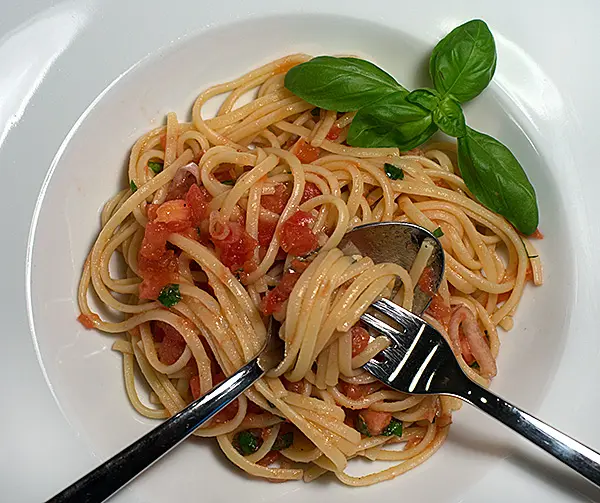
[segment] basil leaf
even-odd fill
[[[431,233],[435,236],[433,237],[439,238],[443,236],[444,234],[444,233],[441,228],[442,227],[438,227]]]
[[[181,299],[181,295],[179,289],[179,284],[171,284],[164,287],[159,294],[158,299],[163,305],[167,307],[171,307],[178,303]]]
[[[130,188],[132,192],[135,192],[139,189],[133,180],[130,180]]]
[[[221,183],[225,185],[229,185],[231,186],[235,185],[235,181],[233,180],[225,180],[221,182]]]
[[[293,443],[294,435],[292,431],[290,431],[278,436],[275,441],[271,449],[277,451],[289,448]]]
[[[402,169],[390,163],[385,163],[384,166],[384,170],[387,176],[392,180],[400,180],[404,179],[404,173]]]
[[[472,20],[454,29],[435,46],[430,58],[430,73],[435,89],[445,96],[452,95],[461,103],[471,100],[482,92],[489,84],[494,74],[496,66],[496,50],[493,36],[485,22],[481,20]]]
[[[395,419],[397,418],[392,418],[390,422],[386,428],[382,431],[381,436],[390,436],[395,435],[401,437],[402,435],[403,425],[402,421]]]
[[[481,203],[491,210],[504,216],[522,233],[528,235],[534,232],[538,226],[539,217],[535,191],[523,169],[510,150],[496,139],[467,127],[467,135],[458,139],[458,163],[461,174],[468,188]]]
[[[235,444],[239,453],[245,456],[252,454],[257,451],[259,447],[257,438],[249,431],[246,430],[239,432],[235,440]]]
[[[351,124],[347,139],[349,145],[359,147],[397,147],[402,150],[409,150],[423,143],[437,131],[437,126],[433,123],[432,114],[428,111],[417,105],[407,102],[405,92],[397,92],[384,97],[376,102],[359,109]]]
[[[361,433],[361,434],[366,436],[371,438],[371,434],[368,428],[366,423],[360,414],[356,416],[355,425],[355,429]]]
[[[328,56],[321,56],[291,68],[285,76],[285,87],[308,102],[321,108],[343,112],[356,110],[377,100],[388,94],[399,92],[408,93],[405,89],[390,75],[372,63],[358,58],[339,58]]]
[[[432,111],[436,109],[439,103],[439,93],[432,89],[428,89],[425,88],[421,89],[417,89],[411,92],[407,95],[406,100],[411,103],[421,106],[427,110]]]
[[[433,112],[433,117],[434,123],[438,126],[440,130],[452,137],[460,138],[466,134],[466,124],[462,109],[459,103],[454,99],[450,97],[447,97],[441,101],[438,106]]]

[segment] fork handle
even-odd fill
[[[45,503],[101,503],[118,491],[169,451],[192,434],[198,426],[199,427],[235,399],[259,379],[264,373],[255,358],[227,379],[216,386],[204,396],[195,401],[108,460],[50,499]]]
[[[598,486],[600,486],[600,454],[590,448],[492,393],[476,384],[469,382],[464,391],[458,394],[460,398],[490,415],[546,451]]]

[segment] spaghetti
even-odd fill
[[[396,282],[402,285],[400,303],[410,310],[415,288],[432,294],[425,251],[409,272],[394,264],[375,264],[368,257],[345,256],[337,247],[345,233],[356,225],[380,221],[411,221],[439,234],[446,256],[446,274],[424,317],[449,340],[466,374],[484,385],[495,375],[499,341],[496,327],[509,328],[527,280],[541,285],[541,262],[530,241],[520,236],[506,220],[474,201],[457,172],[454,145],[439,143],[401,154],[397,149],[352,148],[344,143],[353,114],[320,110],[290,93],[283,85],[286,70],[310,58],[304,55],[291,55],[261,67],[237,79],[205,90],[193,104],[192,123],[180,123],[174,113],[168,114],[166,124],[142,136],[132,148],[128,172],[131,184],[106,203],[101,217],[102,228],[86,260],[78,292],[81,323],[107,333],[127,335],[113,344],[122,355],[126,393],[134,408],[147,418],[164,419],[174,414],[253,358],[265,342],[267,316],[272,315],[282,322],[280,334],[286,345],[286,356],[279,366],[194,434],[203,437],[215,437],[226,456],[248,474],[273,480],[312,480],[329,471],[345,484],[360,486],[391,479],[429,459],[445,441],[457,400],[447,397],[406,395],[385,387],[360,367],[387,345],[384,337],[371,337],[359,324],[360,315],[381,295],[389,295]],[[344,472],[349,460],[358,456],[396,462],[388,469],[358,478]],[[89,307],[88,291],[93,290],[103,308],[121,314],[118,321],[103,320]],[[224,98],[215,118],[203,118],[202,109],[211,98]],[[150,389],[148,400],[143,399],[133,376],[137,366]],[[125,266],[117,278],[109,265],[116,254]],[[242,97],[252,90],[256,95],[248,104],[241,104]]]

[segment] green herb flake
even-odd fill
[[[366,423],[360,414],[359,414],[356,419],[355,426],[356,429],[362,434],[368,437],[371,437],[371,434],[368,428]]]
[[[320,115],[320,111],[321,109],[317,107],[317,108],[312,109],[311,114],[312,116],[319,117]]]
[[[252,454],[257,451],[259,447],[258,440],[251,432],[246,430],[241,432],[236,436],[235,443],[237,449],[242,455],[246,456]]]
[[[160,162],[153,161],[149,161],[148,163],[148,167],[156,174],[160,173],[163,170],[164,164]]]
[[[293,443],[294,436],[292,430],[277,437],[271,449],[277,451],[289,448]]]
[[[384,166],[384,170],[387,176],[392,180],[403,180],[404,178],[404,173],[402,169],[390,163],[385,163]]]
[[[402,436],[403,429],[403,425],[402,421],[392,418],[389,424],[383,431],[380,435],[386,436],[390,436],[394,435],[400,437]]]
[[[225,185],[233,186],[235,183],[235,181],[233,180],[227,180],[220,182]]]
[[[181,296],[178,284],[171,284],[164,287],[159,294],[158,299],[163,305],[167,307],[171,307],[178,303],[181,299]]]
[[[435,236],[433,237],[439,238],[443,236],[444,234],[444,233],[441,228],[442,227],[438,227],[431,233]]]
[[[473,369],[476,370],[480,370],[480,366],[479,366],[478,362],[474,361],[476,362],[474,362],[469,366]]]
[[[130,188],[132,192],[136,192],[138,189],[138,188],[134,181],[132,179],[130,182]]]

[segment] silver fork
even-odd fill
[[[379,380],[398,391],[414,394],[440,394],[458,397],[500,421],[552,455],[600,487],[600,454],[480,386],[467,377],[460,367],[450,346],[441,334],[421,318],[386,299],[381,299],[371,305],[373,309],[387,316],[400,325],[403,331],[398,330],[367,312],[360,318],[367,326],[388,337],[392,343],[363,367]]]

